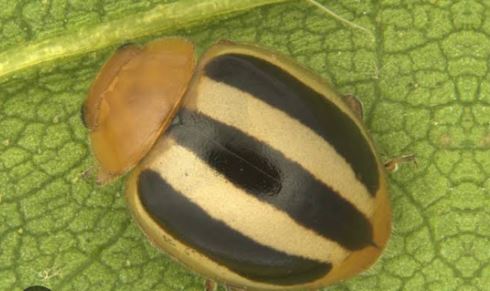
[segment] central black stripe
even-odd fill
[[[199,207],[186,198],[182,193],[177,192],[174,188],[161,178],[159,174],[151,170],[145,170],[139,175],[138,184],[139,196],[144,207],[157,223],[173,236],[184,244],[192,247],[218,263],[245,277],[255,281],[284,285],[294,285],[313,281],[326,275],[332,267],[330,263],[323,263],[283,253],[268,247],[261,245],[231,228],[224,223],[211,217]]]
[[[287,72],[266,61],[252,56],[237,54],[230,54],[217,57],[205,66],[206,75],[216,81],[225,83],[248,93],[291,116],[310,128],[332,145],[336,150],[352,167],[358,179],[365,184],[370,194],[374,196],[379,188],[379,175],[375,157],[368,142],[362,134],[360,129],[351,118],[325,97],[315,91]]]
[[[223,124],[204,115],[183,109],[180,114],[181,124],[170,129],[169,133],[181,145],[191,150],[206,163],[225,176],[236,185],[244,189],[249,193],[283,211],[288,214],[299,223],[323,236],[335,241],[350,250],[358,250],[372,244],[372,227],[369,221],[358,209],[328,186],[324,184],[295,162],[290,160],[278,151],[233,127]]]

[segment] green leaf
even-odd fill
[[[22,1],[0,0],[0,290],[20,290],[33,285],[42,285],[57,290],[202,290],[202,279],[161,254],[148,243],[131,218],[124,202],[124,178],[109,186],[99,187],[89,175],[94,163],[80,118],[80,108],[89,87],[100,67],[116,47],[128,42],[141,42],[167,35],[184,36],[194,40],[201,52],[219,38],[255,43],[290,55],[329,80],[340,92],[356,94],[364,103],[366,123],[385,159],[411,153],[417,155],[417,166],[403,165],[399,171],[390,175],[394,223],[392,238],[383,258],[366,273],[334,286],[328,290],[490,290],[490,76],[488,72],[490,45],[490,3],[486,1],[325,0],[320,2],[339,15],[373,32],[375,39],[364,31],[346,26],[305,1],[157,0],[145,1],[123,0],[56,0]]]

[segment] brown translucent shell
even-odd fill
[[[167,38],[150,42],[143,47],[132,45],[123,47],[116,52],[103,67],[92,86],[83,107],[83,120],[89,131],[92,150],[99,164],[98,182],[104,183],[126,172],[136,165],[147,153],[160,135],[170,124],[180,105],[194,71],[196,61],[194,47],[192,43],[184,39],[178,38]]]

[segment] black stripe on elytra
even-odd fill
[[[284,70],[266,61],[249,55],[233,54],[228,54],[217,57],[205,66],[205,75],[216,81],[225,83],[248,93],[291,116],[310,128],[334,147],[337,152],[351,165],[357,177],[367,188],[371,195],[375,196],[379,186],[379,175],[375,157],[368,142],[362,134],[360,129],[350,117],[343,112],[333,103]]]
[[[172,127],[169,132],[179,144],[189,149],[210,166],[223,175],[230,181],[250,194],[284,212],[293,218],[300,224],[327,238],[335,241],[347,249],[356,251],[372,244],[372,227],[368,219],[353,205],[342,197],[331,188],[323,183],[297,163],[287,158],[280,152],[235,128],[224,124],[202,114],[184,109],[180,112],[181,125]]]
[[[238,274],[251,280],[280,285],[294,285],[313,281],[326,275],[332,267],[330,263],[323,263],[284,253],[262,245],[247,237],[222,222],[211,217],[197,205],[189,200],[170,185],[157,173],[151,170],[144,170],[139,174],[138,185],[139,196],[144,207],[154,220],[171,235],[184,244],[196,249],[201,253]]]

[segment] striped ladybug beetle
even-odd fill
[[[145,47],[127,46],[120,49],[107,63],[99,74],[83,107],[84,122],[89,129],[92,149],[100,165],[99,181],[104,182],[123,173],[136,165],[127,182],[126,199],[133,216],[150,241],[175,259],[204,276],[226,284],[254,290],[283,290],[322,287],[354,275],[366,269],[376,261],[387,243],[391,229],[391,216],[384,167],[358,114],[318,76],[280,54],[253,46],[223,41],[211,47],[202,57],[196,67],[193,45],[185,39],[167,38],[148,43]]]

